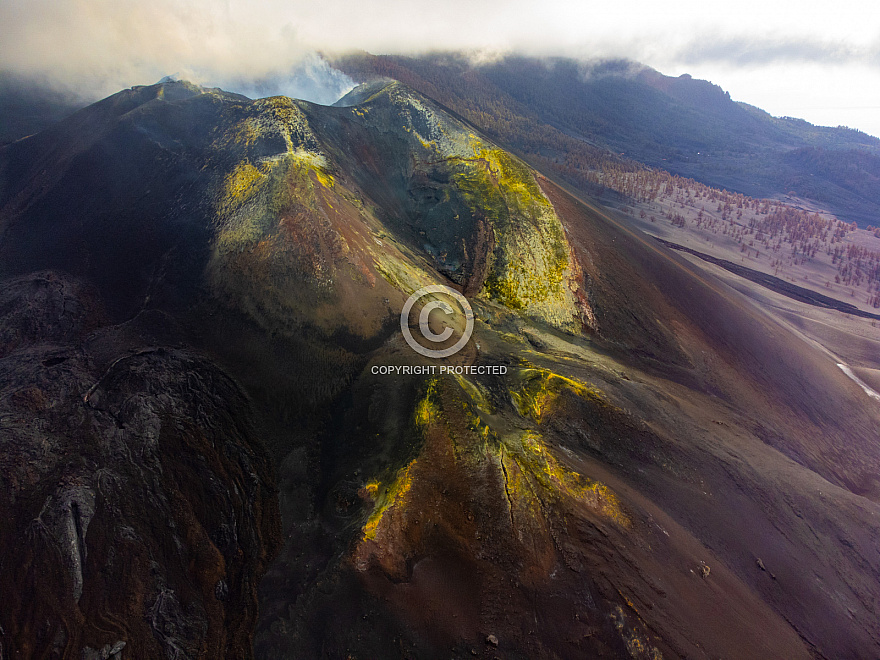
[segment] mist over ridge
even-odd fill
[[[859,2],[837,2],[832,12],[818,0],[800,4],[797,13],[761,1],[741,4],[737,12],[689,0],[663,5],[633,0],[611,6],[571,5],[560,0],[468,3],[457,0],[429,3],[388,0],[376,4],[334,0],[317,5],[270,0],[256,5],[237,0],[220,4],[204,0],[159,0],[155,2],[91,0],[70,4],[38,0],[28,3],[0,2],[0,71],[39,80],[91,102],[131,85],[148,84],[174,72],[199,84],[222,85],[231,81],[267,81],[286,75],[318,52],[341,53],[359,49],[378,54],[419,55],[438,50],[470,52],[475,58],[490,59],[498,53],[571,57],[581,60],[624,58],[645,63],[672,76],[687,73],[719,83],[737,100],[761,107],[775,115],[797,116],[822,125],[847,125],[879,135],[880,125],[870,112],[880,106],[880,49]]]

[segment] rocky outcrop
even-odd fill
[[[257,584],[276,547],[279,525],[273,473],[250,418],[249,404],[237,385],[210,361],[187,350],[147,346],[128,350],[108,363],[101,357],[121,334],[107,329],[99,336],[83,335],[97,320],[84,313],[83,286],[53,272],[3,282],[0,298],[17,302],[6,306],[0,324],[6,333],[6,350],[0,361],[0,496],[6,521],[0,532],[4,608],[0,608],[0,641],[6,657],[120,658],[124,657],[249,657],[256,614]]]

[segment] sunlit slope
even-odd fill
[[[798,657],[856,655],[878,643],[871,621],[878,563],[871,539],[876,538],[877,407],[826,356],[762,314],[743,297],[647,239],[629,233],[595,209],[542,180],[584,272],[598,331],[590,336],[568,334],[477,298],[476,364],[507,364],[507,376],[396,379],[372,375],[370,364],[406,364],[416,357],[397,339],[376,352],[353,387],[354,401],[338,409],[340,439],[326,463],[328,491],[321,516],[349,540],[328,556],[313,588],[291,587],[299,556],[321,553],[312,541],[292,539],[266,580],[266,618],[257,638],[258,653],[362,650],[377,657],[426,656],[449,647],[462,654],[485,648],[490,633],[515,657],[664,656]],[[358,602],[327,627],[321,623],[341,602]],[[312,525],[304,520],[293,527],[306,537]],[[388,636],[398,641],[393,652],[385,646]]]
[[[577,275],[559,219],[525,166],[419,96],[396,85],[380,86],[358,107],[331,109],[279,97],[256,101],[180,82],[128,91],[83,111],[47,134],[6,148],[4,206],[6,269],[11,272],[54,261],[73,271],[106,273],[121,243],[136,255],[137,279],[116,283],[128,306],[147,286],[149,264],[182,241],[189,241],[185,278],[195,278],[196,266],[206,268],[210,285],[268,324],[305,315],[328,327],[351,326],[365,336],[377,332],[376,318],[389,291],[376,278],[411,289],[436,278],[424,269],[436,269],[471,292],[574,330],[590,317],[577,303]],[[37,165],[29,155],[41,150],[56,162],[41,174],[44,187],[24,198],[15,185]],[[63,198],[65,214],[54,213]]]

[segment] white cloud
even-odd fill
[[[199,82],[269,80],[285,75],[313,51],[422,52],[435,49],[464,49],[484,53],[514,50],[529,54],[632,58],[669,73],[687,71],[730,88],[734,97],[783,114],[795,114],[795,108],[818,107],[831,90],[819,87],[842,76],[852,84],[833,86],[841,116],[829,123],[850,123],[848,111],[875,105],[867,88],[877,85],[880,68],[880,36],[862,1],[844,0],[836,2],[760,0],[708,3],[704,0],[680,0],[668,4],[651,0],[586,1],[546,0],[382,0],[371,2],[347,0],[265,0],[261,2],[196,0],[0,0],[0,68],[50,78],[94,95],[108,94],[122,87],[150,82],[174,71]],[[773,95],[764,82],[772,75],[787,79],[790,89]],[[854,124],[880,134],[880,125]],[[867,77],[859,85],[855,72]],[[796,101],[790,110],[786,98]],[[826,73],[816,77],[817,67]]]

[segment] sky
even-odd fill
[[[720,84],[736,100],[756,105],[777,116],[796,116],[821,125],[847,125],[880,137],[880,18],[870,3],[851,0],[817,1],[742,0],[738,2],[706,0],[600,0],[503,0],[261,0],[0,0],[0,70],[44,80],[95,98],[135,84],[148,84],[170,74],[247,93],[285,93],[327,103],[349,83],[324,67],[313,53],[360,49],[375,53],[418,53],[433,50],[466,50],[476,58],[491,58],[507,52],[585,58],[627,57],[671,75],[686,73]],[[280,89],[269,89],[266,80],[283,81]]]

